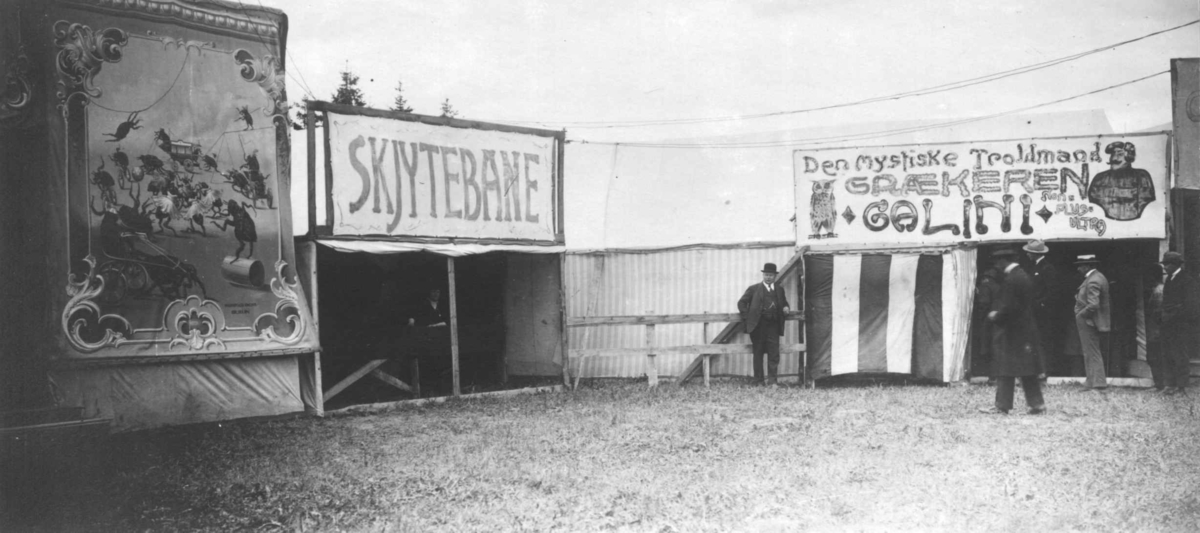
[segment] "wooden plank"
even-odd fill
[[[700,314],[662,315],[630,315],[608,316],[572,317],[568,319],[568,327],[584,327],[614,325],[674,324],[679,323],[724,322],[736,321],[740,322],[741,318],[740,313],[704,313]],[[803,312],[798,311],[791,311],[784,315],[785,320],[804,320]]]
[[[349,386],[380,366],[387,362],[387,359],[379,359],[370,361],[360,368],[336,384],[330,389],[323,394],[325,403],[344,390]]]
[[[334,235],[328,226],[317,227],[317,233],[321,241],[368,241],[391,242],[408,242],[424,244],[473,244],[522,246],[534,248],[539,247],[555,247],[562,246],[561,242],[549,240],[502,238],[449,237],[426,235],[389,235],[377,234],[355,235]],[[556,250],[548,253],[558,253]]]
[[[411,369],[412,375],[411,379],[413,382],[414,393],[415,397],[420,398],[421,396],[420,379],[419,364],[419,360],[416,356],[411,359]]]
[[[241,352],[232,352],[146,356],[130,357],[76,358],[67,358],[53,359],[50,363],[52,369],[70,369],[121,366],[129,366],[143,364],[158,364],[167,363],[224,360],[276,357],[295,355],[306,355],[322,349],[318,346],[309,348],[286,348]]]
[[[317,243],[313,240],[306,240],[303,244],[303,250],[306,266],[309,292],[308,299],[314,334],[319,342],[320,336],[320,319],[318,294],[319,288]],[[323,390],[323,381],[320,354],[319,350],[313,352],[311,367],[314,378],[313,386],[315,390],[313,392],[317,400],[314,412],[318,416],[323,416],[325,400]],[[310,178],[315,180],[315,171],[310,158]],[[315,206],[310,195],[310,207]],[[311,112],[307,117],[312,118]],[[310,229],[312,219],[310,217]],[[309,136],[312,142],[313,137]]]
[[[399,379],[377,368],[370,372],[371,376],[389,385],[406,392],[413,393],[414,389]]]
[[[705,344],[703,345],[661,346],[655,347],[596,349],[573,349],[569,351],[572,358],[627,356],[643,356],[651,352],[658,355],[695,354],[726,355],[752,354],[752,344]],[[799,353],[805,350],[805,343],[796,343],[792,344],[781,344],[781,353]]]
[[[310,294],[308,294],[308,298],[314,333],[319,340],[320,337],[320,319],[318,293],[319,289],[318,266],[318,247],[315,241],[309,240],[304,242],[304,255],[307,266]]]
[[[565,130],[557,132],[556,138],[555,165],[555,176],[553,182],[555,186],[555,194],[556,202],[554,207],[556,216],[556,240],[565,244],[565,198],[563,185],[564,183],[564,169],[566,134]]]
[[[460,384],[459,350],[456,295],[455,268],[455,264],[454,257],[448,255],[447,260],[448,290],[449,294],[450,324],[450,339],[451,343],[453,395],[458,397],[461,393]]]
[[[584,373],[583,370],[588,359],[587,357],[579,357],[578,360],[578,368],[576,369],[576,373],[574,383],[571,389],[577,389],[581,378]],[[564,363],[564,367],[569,366],[570,354],[567,359]]]
[[[432,116],[398,112],[394,111],[338,104],[322,101],[311,101],[310,105],[317,109],[343,115],[363,116],[392,119],[409,122],[417,122],[431,125],[488,131],[495,131],[526,134],[544,137],[553,137],[557,138],[563,133],[559,131],[507,125],[437,116]]]
[[[420,406],[445,403],[448,399],[444,396],[424,399],[400,400],[400,401],[348,406],[331,412],[330,415],[353,414],[371,414],[384,412],[406,406]],[[564,386],[558,385],[539,387],[467,394],[459,397],[464,400],[468,400],[480,398],[503,398],[531,394],[545,394],[562,391]]]
[[[699,357],[701,357],[703,361],[703,372],[704,384],[707,389],[710,384],[710,363],[711,355],[707,354],[703,354]]]
[[[309,236],[315,236],[315,231],[317,211],[316,162],[315,148],[316,144],[315,117],[315,111],[310,101],[306,107],[305,127],[306,131],[307,153],[307,171],[308,203],[307,207],[308,217],[308,224],[307,228]]]
[[[651,388],[657,387],[658,383],[658,377],[654,346],[655,324],[647,324],[646,329],[645,340],[646,354],[648,366],[647,372],[649,384]]]
[[[559,254],[557,258],[559,270],[559,293],[560,313],[558,318],[560,339],[559,350],[561,359],[563,380],[563,386],[567,387],[571,387],[570,372],[570,363],[568,354],[569,346],[569,332],[566,326],[567,307],[566,282],[567,277],[565,256]]]
[[[323,416],[325,399],[323,391],[323,382],[321,361],[320,357],[321,353],[318,351],[313,353],[313,369],[315,382],[314,386],[318,401],[316,407],[314,414],[318,416]]]
[[[331,123],[327,112],[322,114],[324,119],[323,137],[324,147],[325,179],[326,185],[325,189],[326,211],[326,216],[323,224],[317,224],[329,228],[331,234],[332,232],[334,211],[333,188],[333,177],[331,147]],[[316,110],[318,102],[311,102]]]

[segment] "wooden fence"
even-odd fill
[[[718,335],[718,342],[732,338],[732,332],[736,330],[735,324],[740,324],[741,316],[737,313],[706,313],[701,314],[574,317],[567,319],[567,327],[590,327],[624,325],[644,325],[646,329],[644,347],[632,348],[569,349],[570,360],[579,360],[573,387],[577,387],[585,372],[587,360],[594,357],[619,356],[644,356],[649,386],[656,387],[658,383],[658,371],[655,357],[659,355],[676,354],[696,354],[696,358],[679,377],[680,384],[690,378],[697,367],[702,368],[705,386],[709,386],[711,358],[722,355],[741,355],[754,353],[751,344],[708,343],[710,323],[729,322],[729,326]],[[654,346],[655,326],[661,324],[679,324],[684,323],[703,323],[703,344],[671,346]],[[780,345],[780,354],[805,354],[805,345],[801,343]],[[785,320],[803,320],[803,312],[793,311],[785,314]],[[802,376],[808,362],[802,361]]]

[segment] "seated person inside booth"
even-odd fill
[[[409,314],[407,325],[419,327],[439,327],[448,325],[449,320],[447,306],[442,304],[440,300],[441,292],[439,288],[430,288],[426,294],[415,303]]]

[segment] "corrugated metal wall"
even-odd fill
[[[567,254],[566,259],[567,312],[570,317],[625,315],[651,315],[737,312],[737,301],[749,285],[760,282],[763,263],[773,262],[782,267],[794,253],[792,245],[760,248],[694,249],[639,253],[609,253]],[[569,328],[569,348],[580,349],[640,347],[645,345],[645,326],[594,326]],[[646,357],[589,357],[583,366],[583,377],[639,377],[646,374]],[[728,324],[710,323],[706,339],[702,324],[670,324],[655,326],[655,346],[699,344],[709,342]],[[720,375],[751,375],[751,356],[717,357],[711,372]],[[689,355],[657,356],[656,363],[660,376],[675,376],[695,357]],[[798,357],[784,355],[779,372],[784,375],[799,373]],[[779,282],[787,288],[787,297],[793,309],[800,309],[794,277]],[[789,321],[782,342],[798,343],[798,321]],[[580,371],[578,361],[573,361],[572,376]],[[750,343],[748,335],[742,334],[736,342]]]

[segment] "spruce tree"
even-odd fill
[[[395,111],[407,113],[412,113],[413,109],[408,103],[403,94],[403,82],[398,82],[396,89],[396,96],[393,105],[392,110]]]
[[[447,97],[441,105],[441,117],[454,118],[458,116],[458,111],[456,111],[450,103]]]
[[[358,88],[359,77],[350,72],[348,66],[341,74],[342,82],[332,97],[332,103],[362,107],[366,106],[361,89]]]

